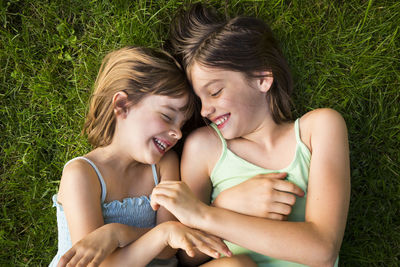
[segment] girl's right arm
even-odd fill
[[[231,256],[231,254],[225,244],[217,238],[208,236],[202,232],[194,229],[189,228],[178,222],[170,221],[158,225],[124,248],[115,251],[104,260],[108,253],[104,251],[95,251],[91,254],[78,255],[74,250],[70,250],[63,256],[57,267],[70,266],[85,266],[90,264],[90,266],[115,266],[145,266],[168,246],[177,249],[183,249],[188,255],[193,256],[195,248],[208,255],[215,258],[219,257],[220,253]],[[118,240],[123,239],[122,233],[114,231],[112,235],[98,235],[96,230],[89,235],[92,241],[97,239],[92,235],[93,233],[105,241],[109,237],[118,243]],[[108,230],[102,230],[103,233]],[[108,227],[108,224],[103,227]]]
[[[256,252],[275,258],[304,264],[312,266],[334,266],[341,244],[345,228],[350,194],[350,174],[347,129],[344,121],[340,114],[330,109],[321,109],[310,112],[302,117],[303,131],[305,140],[309,140],[311,157],[305,218],[305,222],[285,222],[254,217],[241,214],[224,209],[207,206],[194,196],[189,187],[196,193],[198,186],[192,186],[195,182],[200,183],[208,177],[197,176],[205,173],[195,165],[203,166],[207,170],[207,164],[200,164],[202,149],[207,155],[212,154],[208,148],[206,140],[197,139],[198,143],[194,141],[184,148],[182,163],[182,178],[189,186],[184,183],[174,182],[161,184],[153,190],[152,199],[152,205],[159,205],[164,206],[174,214],[182,223],[213,234]],[[189,160],[193,157],[197,159],[195,164]]]
[[[229,250],[219,239],[207,236],[199,231],[188,228],[176,222],[163,223],[157,230],[146,228],[136,228],[117,223],[104,225],[100,202],[101,190],[97,176],[92,167],[85,162],[76,160],[67,165],[63,172],[58,195],[58,201],[62,203],[67,220],[73,247],[61,258],[58,266],[74,266],[81,263],[85,265],[90,263],[96,266],[102,262],[102,266],[121,266],[125,265],[144,266],[160,253],[168,244],[174,248],[182,248],[192,256],[193,246],[210,256],[216,257],[216,252],[229,254]]]
[[[137,239],[151,229],[149,228],[137,228],[115,223],[111,226],[104,227],[104,222],[101,209],[101,187],[97,175],[93,169],[87,162],[80,160],[76,160],[67,165],[64,169],[57,198],[62,205],[68,224],[71,240],[73,247],[78,254],[90,255],[95,250],[107,255],[115,250],[115,246],[122,247]],[[105,238],[105,236],[109,237],[119,231],[121,237],[116,244],[111,238]],[[85,243],[77,243],[84,238]],[[96,236],[104,236],[104,237],[96,239]],[[92,238],[85,238],[90,234]]]
[[[283,203],[289,206],[293,206],[296,198],[292,195],[304,196],[304,192],[298,187],[292,183],[282,180],[286,177],[286,173],[272,173],[268,174],[262,174],[247,180],[238,186],[235,186],[220,193],[211,205],[247,215],[272,219],[284,220],[288,213],[284,210],[272,210],[271,203]],[[212,185],[209,176],[220,156],[221,146],[221,142],[215,131],[208,127],[204,127],[197,130],[190,135],[185,143],[181,165],[182,180],[186,183],[197,198],[208,205],[210,205],[211,199]],[[187,264],[191,266],[196,266],[206,261],[210,257],[198,254],[193,258],[187,257],[184,253],[180,253],[180,259]],[[240,194],[243,196],[237,201],[229,197],[233,194]],[[247,188],[246,194],[251,201],[245,201],[243,194],[243,187]],[[207,151],[207,153],[199,153],[199,151]],[[196,154],[196,161],[192,160]],[[254,201],[255,196],[259,199]],[[238,188],[241,192],[236,192]],[[256,201],[257,205],[253,205]]]

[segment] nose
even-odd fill
[[[201,116],[206,118],[214,112],[215,112],[215,108],[211,105],[207,104],[203,101],[202,100]]]
[[[176,128],[170,129],[169,134],[172,137],[178,140],[182,138],[182,133],[179,127],[174,127]]]

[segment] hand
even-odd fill
[[[167,181],[159,183],[153,190],[151,197],[151,205],[154,210],[157,210],[161,205],[165,208],[175,216],[179,221],[188,226],[196,228],[196,224],[200,221],[202,215],[208,207],[208,206],[195,197],[195,196],[189,188],[184,182],[178,181]]]
[[[295,195],[302,197],[304,196],[304,192],[296,185],[288,181],[282,180],[288,175],[285,173],[272,173],[268,174],[260,174],[245,181],[220,193],[213,203],[214,206],[227,209],[247,215],[278,220],[286,220],[291,211],[292,207],[296,201]]]
[[[104,259],[110,254],[119,246],[119,242],[116,236],[112,230],[109,224],[98,228],[89,234],[79,241],[61,257],[57,267],[70,266],[99,266]]]
[[[193,229],[186,226],[178,222],[170,221],[162,224],[167,227],[168,238],[167,236],[167,245],[173,248],[177,249],[179,248],[183,250],[191,257],[195,257],[195,249],[211,257],[215,258],[219,258],[220,254],[223,254],[229,257],[233,255],[223,241],[219,238],[212,235],[207,234],[199,230]]]

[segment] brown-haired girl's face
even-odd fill
[[[165,153],[175,145],[182,136],[181,129],[187,118],[183,109],[187,104],[188,96],[184,96],[179,98],[174,98],[169,96],[155,95],[149,95],[136,104],[127,109],[126,114],[117,114],[117,120],[116,131],[114,137],[115,140],[120,143],[127,153],[131,154],[132,158],[137,161],[144,163],[151,164],[157,163]]]
[[[268,112],[268,107],[266,99],[266,93],[269,89],[272,83],[272,77],[268,78],[247,78],[244,73],[227,70],[208,67],[194,63],[190,69],[190,78],[195,92],[201,100],[202,106],[200,114],[216,124],[226,140],[244,136],[256,130],[265,117]]]

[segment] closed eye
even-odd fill
[[[213,93],[210,95],[214,97],[219,95],[223,89],[222,87],[221,89],[220,89],[214,93]]]
[[[172,121],[172,119],[167,115],[163,113],[161,113],[162,117],[166,120],[168,121]]]

